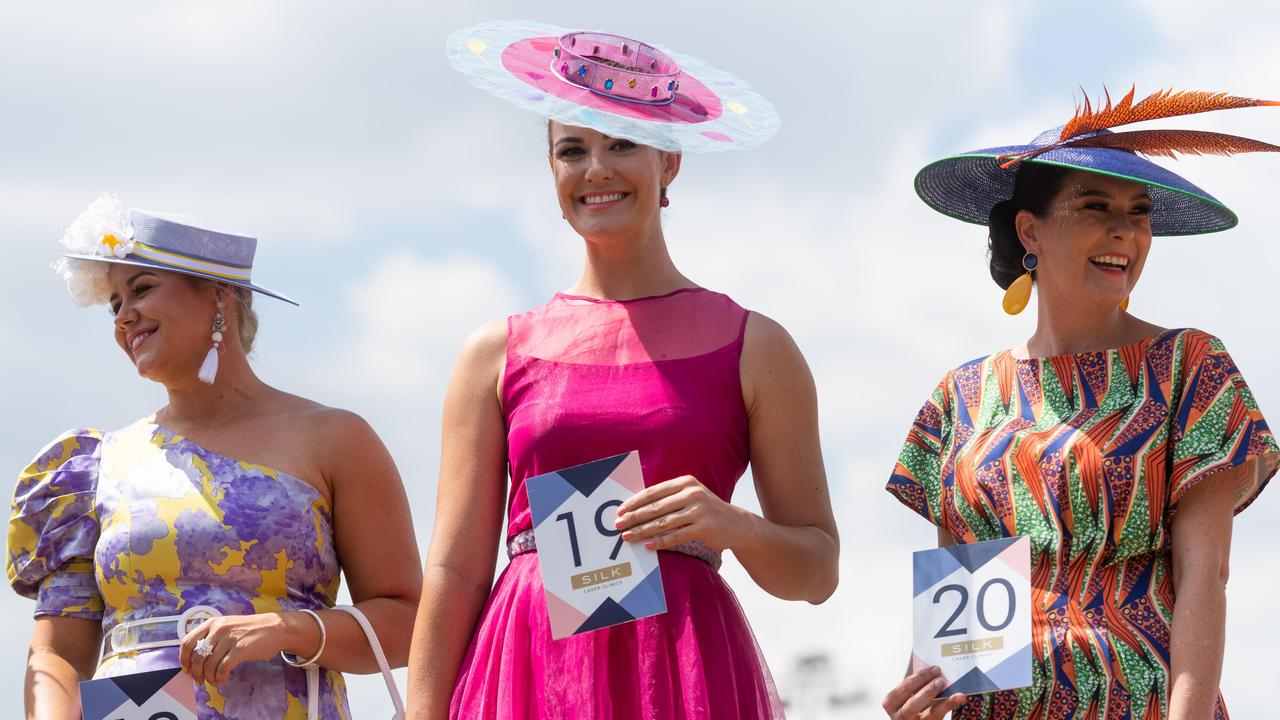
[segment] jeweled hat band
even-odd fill
[[[567,81],[601,95],[635,103],[661,105],[669,104],[674,100],[680,84],[680,68],[674,59],[656,48],[625,37],[605,33],[585,32],[572,32],[561,36],[551,58],[550,68]]]
[[[208,276],[243,282],[250,282],[257,239],[201,227],[201,222],[180,216],[166,215],[131,209],[128,214],[127,224],[132,230],[134,246],[130,254],[156,264]]]

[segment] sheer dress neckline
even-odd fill
[[[679,288],[669,292],[624,299],[600,298],[563,292],[557,292],[554,299],[572,300],[603,304],[626,304],[666,298],[681,294],[695,292],[706,292],[706,289],[698,286]]]
[[[725,295],[699,287],[678,289],[664,294],[626,300],[610,300],[557,293],[549,303],[508,319],[508,366],[520,358],[567,365],[609,368],[643,367],[706,356],[718,351],[739,352],[748,313]]]

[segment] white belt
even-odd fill
[[[98,663],[99,667],[106,660],[122,654],[157,648],[178,646],[185,635],[207,620],[223,614],[213,606],[192,606],[180,615],[165,616],[146,618],[118,623],[103,639]],[[141,639],[141,637],[164,636],[159,640]],[[166,625],[173,625],[171,633],[163,630]]]
[[[158,648],[178,646],[187,633],[209,619],[223,615],[218,609],[208,606],[194,606],[180,615],[146,618],[119,623],[104,637],[98,665],[109,658],[126,653]],[[403,720],[405,713],[404,705],[384,653],[373,627],[361,611],[353,606],[333,606],[333,610],[343,611],[352,616],[360,626],[366,637],[383,676],[395,709],[391,720]],[[309,720],[318,720],[320,667],[314,664],[306,667]],[[150,635],[165,636],[162,640],[140,639]],[[164,632],[164,625],[173,625],[172,633]]]

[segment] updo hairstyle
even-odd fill
[[[1068,169],[1043,163],[1024,161],[1017,166],[1013,198],[997,203],[991,210],[988,218],[989,236],[989,267],[992,278],[1001,288],[1006,289],[1019,277],[1026,272],[1021,263],[1026,251],[1019,238],[1015,223],[1016,216],[1023,209],[1040,218],[1048,211],[1051,201],[1058,195],[1072,171]]]
[[[234,292],[238,307],[238,335],[245,354],[249,354],[252,350],[259,325],[258,317],[253,307],[253,291],[247,288],[236,286]]]

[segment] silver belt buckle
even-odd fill
[[[215,607],[204,605],[190,607],[177,618],[177,636],[179,641],[189,632],[197,628],[206,621],[216,617],[221,617],[222,613]]]
[[[127,629],[125,623],[120,623],[113,627],[110,633],[109,640],[109,652],[117,652],[125,646]]]

